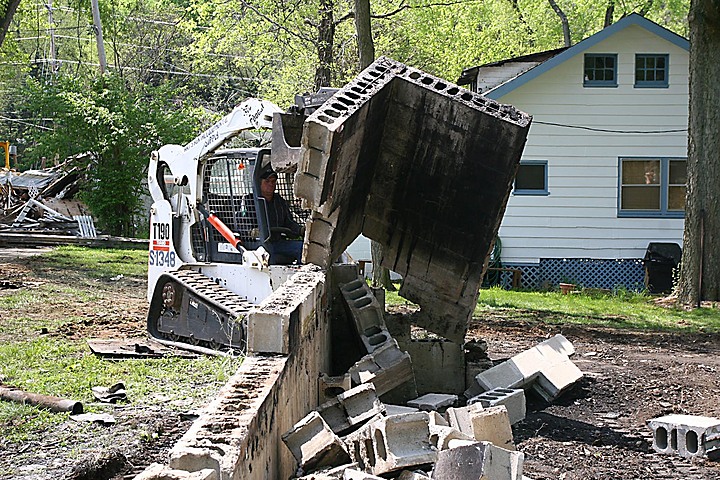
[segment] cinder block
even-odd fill
[[[316,265],[304,265],[298,272],[293,275],[267,298],[255,309],[251,311],[247,318],[247,337],[248,351],[256,353],[271,353],[288,354],[298,338],[291,338],[290,331],[292,321],[299,323],[298,334],[303,335],[302,326],[305,320],[314,313],[316,300],[319,291],[324,283],[324,274]]]
[[[289,431],[282,435],[282,439],[290,450],[304,471],[310,471],[319,467],[340,465],[346,463],[350,463],[350,457],[342,441],[331,429],[317,411],[312,411]]]
[[[511,424],[514,424],[524,419],[526,415],[526,402],[524,390],[520,389],[515,389],[497,388],[481,394],[468,400],[468,406],[478,402],[485,408],[501,405],[506,407]]]
[[[383,395],[398,386],[407,382],[414,382],[414,374],[410,357],[406,352],[402,352],[398,347],[394,339],[372,353],[365,356],[349,369],[354,384],[360,384],[370,382],[374,383],[377,395]]]
[[[706,454],[712,458],[716,458],[720,452],[720,419],[711,417],[673,414],[649,420],[647,424],[653,431],[653,440],[652,447],[656,452],[668,454],[677,454],[686,458],[700,457]]]
[[[384,319],[384,310],[368,285],[362,278],[358,278],[353,281],[339,286],[344,300],[354,321],[359,336],[368,353],[372,353],[392,339],[386,327]]]
[[[425,411],[444,411],[447,407],[454,406],[457,402],[458,398],[457,395],[434,393],[429,393],[407,402],[408,406],[417,408],[417,409]]]
[[[365,471],[369,471],[375,463],[375,456],[371,429],[373,425],[382,419],[383,415],[377,415],[357,430],[342,437],[352,461],[357,464],[358,468]]]
[[[449,408],[446,413],[446,417],[451,427],[455,428],[466,434],[471,435],[476,441],[488,441],[499,447],[511,450],[515,450],[510,422],[505,406],[501,405],[485,409],[478,403],[464,407],[458,408]]]
[[[457,429],[452,427],[439,425],[430,425],[430,442],[438,451],[447,449],[452,447],[450,445],[452,441],[457,440],[466,441],[470,443],[475,443],[476,441],[473,437],[465,433],[461,432]]]
[[[538,376],[536,381],[533,385],[533,389],[541,395],[546,401],[551,402],[582,378],[582,372],[570,359],[565,359],[563,362],[548,366],[543,366]]]
[[[350,374],[348,373],[338,376],[330,376],[324,373],[322,373],[318,379],[319,385],[318,389],[320,398],[318,403],[321,404],[334,399],[340,394],[352,388],[352,380]]]
[[[522,480],[523,453],[500,448],[488,442],[481,442],[462,446],[438,452],[438,459],[433,469],[432,478],[446,480],[469,480],[473,479],[484,480]]]
[[[353,388],[336,396],[336,398],[319,406],[317,411],[333,432],[341,435],[364,423],[376,415],[385,412],[384,406],[378,398],[373,383],[366,383]]]
[[[475,379],[478,385],[483,392],[497,388],[517,388],[522,386],[527,381],[524,375],[512,360],[507,360],[477,375]]]
[[[190,472],[183,470],[172,469],[164,465],[154,463],[147,467],[145,471],[134,477],[134,480],[218,480],[217,472],[212,469],[205,469],[194,472]]]
[[[430,421],[428,412],[417,412],[401,415],[396,415],[392,417],[385,417],[371,425],[370,430],[374,451],[374,460],[370,462],[372,474],[379,475],[424,464],[433,463],[436,459],[437,452],[430,443],[430,436],[429,427]]]
[[[424,367],[415,372],[418,393],[422,395],[426,393],[440,392],[454,394],[461,394],[465,389],[465,353],[462,345],[457,343],[444,340],[413,340],[402,344],[399,340],[398,342],[410,355],[414,363]],[[447,374],[453,372],[452,376]]]

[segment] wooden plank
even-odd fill
[[[67,235],[61,235],[27,232],[20,233],[12,232],[0,232],[0,243],[4,246],[44,246],[77,245],[98,248],[139,249],[148,249],[148,239],[142,239],[119,237],[115,237],[104,235],[93,238],[83,238]]]

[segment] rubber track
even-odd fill
[[[194,293],[207,301],[214,307],[218,307],[224,310],[236,319],[244,317],[255,306],[244,298],[221,286],[214,282],[208,277],[200,273],[193,270],[182,270],[174,272],[168,272],[167,274],[172,276],[181,284],[187,287]]]

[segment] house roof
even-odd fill
[[[493,88],[483,95],[496,100],[560,64],[581,53],[593,46],[615,34],[633,25],[643,28],[669,42],[681,48],[689,51],[689,41],[683,37],[653,22],[638,14],[633,13],[593,35],[566,49],[560,49],[537,53],[537,60],[541,60],[543,54],[548,58],[536,66]],[[487,64],[464,70],[458,83],[460,85],[469,83],[473,80],[472,73],[476,75],[479,69],[494,64]],[[527,61],[533,61],[533,55],[529,55],[494,63],[501,65],[508,62]],[[554,55],[547,55],[552,52],[558,52]]]
[[[512,63],[540,63],[544,62],[567,49],[569,47],[564,47],[556,49],[534,53],[493,62],[488,63],[468,68],[463,71],[457,83],[459,86],[470,84],[477,77],[479,70],[488,67],[500,67]]]

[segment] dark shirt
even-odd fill
[[[269,228],[280,227],[289,229],[295,237],[300,235],[301,227],[293,218],[286,200],[276,193],[273,196],[272,202],[265,200]]]

